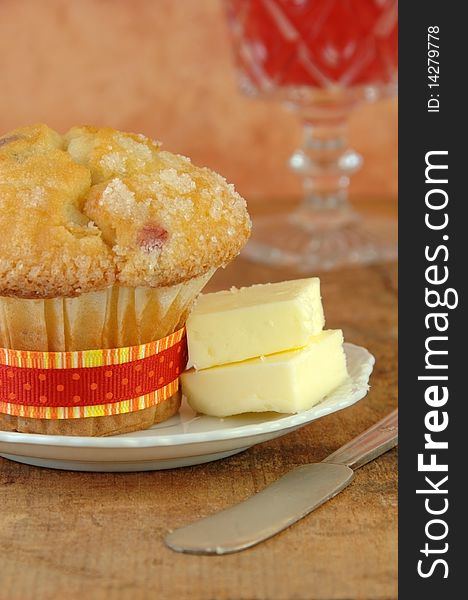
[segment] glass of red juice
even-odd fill
[[[396,238],[394,228],[384,219],[365,220],[353,210],[348,201],[349,177],[363,164],[360,155],[348,147],[346,134],[349,114],[356,105],[395,94],[397,89],[398,41],[398,0],[224,0],[231,34],[241,90],[249,95],[281,102],[300,116],[304,131],[302,147],[292,154],[288,165],[303,179],[304,198],[300,207],[286,215],[271,214],[254,220],[253,235],[244,253],[252,259],[269,264],[289,265],[301,271],[317,271],[350,264],[368,264],[396,258]]]

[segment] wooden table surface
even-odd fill
[[[194,467],[143,473],[86,473],[57,471],[32,467],[0,459],[0,600],[84,599],[123,600],[155,599],[162,600],[394,600],[397,596],[397,452],[392,451],[357,471],[354,482],[339,496],[275,538],[242,553],[218,557],[200,557],[173,553],[162,544],[165,532],[245,498],[300,464],[318,461],[389,412],[397,405],[397,355],[396,264],[336,271],[321,275],[323,298],[328,328],[343,328],[347,340],[367,347],[377,357],[369,395],[355,406],[326,417],[284,437],[254,447],[231,458]],[[295,277],[290,271],[273,271],[238,259],[225,270],[219,271],[210,285],[210,289]],[[393,211],[395,205],[387,202],[378,210]]]

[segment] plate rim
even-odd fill
[[[25,444],[64,447],[82,447],[100,449],[122,449],[176,446],[244,438],[276,431],[295,428],[322,417],[353,405],[367,395],[369,386],[367,385],[354,392],[352,401],[345,402],[338,408],[334,405],[320,407],[323,400],[309,410],[294,414],[287,414],[282,418],[264,422],[208,432],[187,432],[164,435],[158,434],[155,429],[155,435],[139,438],[113,436],[103,437],[81,436],[62,436],[42,434],[4,431],[0,430],[0,442],[16,445]],[[375,357],[365,348],[345,341],[344,346],[345,350],[349,348],[363,353],[366,363],[363,367],[363,374],[369,379],[375,364]]]

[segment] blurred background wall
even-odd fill
[[[286,168],[287,157],[300,142],[301,133],[297,118],[279,106],[243,97],[237,92],[226,26],[220,0],[0,0],[0,133],[33,122],[45,122],[63,132],[73,124],[107,125],[130,131],[141,132],[161,140],[166,148],[190,156],[194,162],[213,167],[233,182],[244,196],[296,194],[300,191],[299,181]],[[353,178],[352,189],[355,193],[383,196],[395,194],[397,183],[397,108],[395,99],[359,109],[352,119],[350,136],[352,144],[366,158],[365,168]]]

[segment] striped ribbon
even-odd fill
[[[35,352],[0,349],[0,412],[15,416],[48,419],[64,419],[116,415],[151,407],[176,393],[179,386],[179,375],[187,364],[187,348],[185,332],[183,328],[172,334],[155,342],[132,347],[70,352]]]

